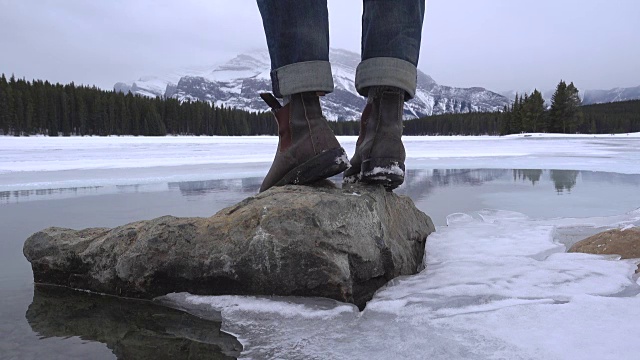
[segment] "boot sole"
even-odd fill
[[[389,192],[399,186],[404,182],[405,168],[404,162],[390,158],[372,158],[362,162],[360,177],[359,181],[367,184],[378,185],[383,185]]]
[[[274,186],[283,186],[288,184],[301,185],[307,185],[330,177],[340,173],[347,169],[349,166],[348,158],[343,148],[336,148],[320,153],[309,160],[290,171],[279,181]]]
[[[356,174],[344,176],[343,179],[343,184],[354,184],[360,182],[361,178],[360,173],[356,173]]]
[[[351,163],[351,167],[346,170],[345,171],[343,175],[343,184],[354,184],[360,182],[361,174],[361,166],[355,166]]]

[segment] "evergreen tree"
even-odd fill
[[[28,94],[25,98],[24,117],[24,135],[28,135],[37,133],[33,126],[34,120],[34,112],[35,114],[34,105],[32,98]]]
[[[6,78],[3,73],[0,77],[0,132],[3,134],[8,134],[10,129],[8,120],[9,116],[8,111],[8,93],[7,95],[8,88],[8,84]]]
[[[154,106],[148,104],[143,116],[144,130],[145,128],[144,135],[153,136],[162,136],[166,135],[166,129],[163,123],[159,114]]]
[[[522,126],[522,131],[527,132],[538,132],[545,131],[544,116],[545,109],[544,108],[544,100],[541,93],[535,89],[531,96],[525,96],[521,110]]]
[[[77,135],[87,135],[88,131],[88,123],[89,115],[86,103],[84,99],[80,99],[77,105],[77,122],[76,126],[75,131]]]
[[[514,102],[511,111],[511,115],[509,118],[510,123],[509,127],[512,133],[519,133],[523,130],[521,129],[522,125],[522,115],[523,99],[516,94]]]
[[[60,129],[64,137],[65,136],[71,136],[71,119],[70,121],[71,116],[70,101],[69,97],[66,92],[60,90],[59,95],[60,102],[59,107],[60,108],[59,115]]]
[[[552,98],[552,102],[549,115],[550,125],[550,131],[566,133],[574,133],[578,131],[582,124],[583,116],[580,108],[581,102],[577,88],[571,83],[567,86],[564,81],[560,81]]]
[[[549,118],[550,122],[549,127],[549,131],[554,132],[566,132],[566,119],[568,99],[567,92],[567,87],[565,82],[562,79],[557,86],[556,90],[552,96],[552,102],[550,110]]]
[[[511,109],[509,106],[505,105],[503,109],[503,114],[499,127],[499,134],[502,135],[507,135],[512,133],[511,128]]]
[[[567,116],[568,128],[567,130],[571,133],[578,132],[582,126],[583,122],[583,115],[580,106],[583,104],[580,98],[578,89],[574,85],[572,81],[567,87],[568,103],[568,112]]]
[[[4,119],[6,129],[5,134],[9,135],[13,133],[16,129],[16,122],[14,91],[13,91],[11,82],[8,82],[5,90],[6,92],[6,108],[4,112],[5,114],[5,121]]]
[[[47,111],[46,92],[44,84],[45,83],[39,82],[35,84],[34,93],[36,98],[35,102],[36,110],[36,126],[38,134],[43,134],[47,132]]]

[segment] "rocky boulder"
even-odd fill
[[[602,232],[575,243],[569,250],[569,252],[576,252],[596,254],[611,254],[620,255],[622,259],[631,259],[640,258],[640,228],[637,227],[628,229],[614,229]],[[640,272],[640,265],[637,271]]]
[[[426,237],[435,230],[431,219],[416,208],[410,198],[387,192],[381,187],[320,188],[301,186],[286,186],[271,189],[225,209],[208,218],[181,218],[166,216],[152,220],[135,222],[112,229],[102,228],[75,230],[51,227],[36,233],[26,240],[23,251],[32,266],[35,282],[54,284],[104,293],[139,298],[150,298],[173,292],[187,292],[204,295],[238,294],[247,295],[319,296],[357,304],[361,309],[378,288],[397,276],[414,274],[421,269]]]

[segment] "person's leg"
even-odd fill
[[[278,124],[279,140],[278,149],[273,163],[261,186],[260,191],[264,191],[274,186],[280,186],[288,184],[308,184],[343,172],[349,165],[348,158],[335,137],[322,113],[318,95],[333,91],[333,81],[328,56],[329,48],[328,25],[328,15],[326,0],[257,0],[261,13],[271,60],[271,75],[273,90],[276,97],[284,97],[286,103],[283,107],[272,94],[260,94],[272,109]]]
[[[271,61],[271,73],[273,92],[279,98],[297,93],[308,92],[321,92],[328,93],[333,91],[333,81],[329,59],[329,42],[328,13],[326,0],[256,0],[261,14]]]
[[[392,190],[404,182],[405,164],[405,150],[401,140],[402,132],[402,120],[404,101],[412,98],[415,94],[417,83],[417,67],[425,5],[425,0],[364,0],[364,6],[362,30],[362,60],[356,71],[356,88],[360,94],[367,97],[367,104],[362,114],[360,134],[356,146],[356,151],[351,161],[352,168],[345,170],[344,179],[346,183],[361,181],[372,184],[381,184]]]
[[[368,96],[368,89],[372,86],[391,86],[403,89],[407,94],[407,99],[412,98],[415,94],[417,74],[417,66],[421,42],[421,36],[425,7],[425,0],[364,0],[364,5],[362,21],[362,33],[361,62],[358,66],[356,76],[356,88],[361,95]]]

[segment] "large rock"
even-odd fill
[[[345,189],[288,186],[269,190],[222,210],[210,218],[180,218],[166,216],[152,220],[136,222],[112,229],[94,228],[79,231],[52,227],[36,233],[27,239],[24,245],[24,254],[31,263],[35,282],[55,284],[104,293],[140,298],[151,298],[171,292],[186,292],[205,295],[237,294],[252,295],[317,296],[353,303],[362,308],[377,289],[396,276],[415,274],[421,268],[426,238],[434,229],[431,219],[416,208],[410,198],[387,192],[382,187],[354,187]]]
[[[624,230],[618,229],[614,229],[602,232],[575,243],[569,250],[569,252],[576,252],[596,254],[611,254],[620,255],[622,259],[631,259],[640,258],[640,228],[636,227]],[[640,265],[637,271],[640,272]]]

